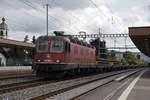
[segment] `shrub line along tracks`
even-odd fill
[[[65,100],[67,100],[72,99],[72,100],[76,97],[86,93],[87,92],[97,88],[98,87],[106,84],[113,81],[114,80],[119,77],[121,77],[118,75],[123,74],[128,73],[128,71],[124,71],[124,72],[120,71],[122,72],[114,73],[116,74],[107,75],[103,77],[93,80],[85,82],[72,86],[68,87],[58,90],[42,95],[39,96],[31,99],[32,100],[40,100],[45,99],[51,97],[52,97],[53,100],[54,100],[54,98],[57,100],[61,99],[61,98],[63,94],[63,98],[65,95]],[[140,69],[136,71],[134,71],[135,73],[141,71],[141,69]],[[73,92],[74,89],[81,89],[76,91],[76,92]],[[86,89],[86,90],[82,87],[87,86],[85,87],[89,89]],[[78,91],[82,92],[79,94],[77,94],[77,92]],[[92,83],[93,85],[93,83],[97,86],[93,87]],[[91,86],[88,86],[88,84],[91,84]],[[129,77],[127,76],[123,78]],[[130,75],[129,73],[128,75]],[[133,75],[133,72],[132,73]],[[75,94],[77,95],[74,95]]]

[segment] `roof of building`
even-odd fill
[[[141,27],[129,27],[129,35],[132,36],[150,36],[150,26],[145,26]]]
[[[31,43],[27,43],[20,41],[13,40],[0,38],[0,45],[11,46],[16,46],[26,48],[35,48],[35,45]]]

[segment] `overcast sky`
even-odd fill
[[[46,31],[46,20],[44,4],[48,3],[49,5],[49,32],[51,35],[54,30],[59,30],[64,31],[69,34],[78,34],[79,31],[85,31],[90,34],[94,33],[98,33],[98,27],[102,28],[102,32],[105,34],[115,34],[128,33],[128,27],[135,26],[149,26],[150,24],[150,12],[149,7],[150,1],[146,0],[0,0],[0,18],[5,17],[8,24],[9,30],[9,38],[17,40],[23,40],[23,39],[25,35],[29,35],[31,38],[34,34],[37,37],[41,35],[45,35],[46,34],[45,29]],[[118,38],[117,43],[117,45],[121,45],[120,44],[124,45],[124,41],[120,41]],[[109,41],[106,45],[112,45],[113,40],[109,39]],[[128,41],[127,45],[132,45],[132,43]]]

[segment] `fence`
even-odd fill
[[[6,59],[6,66],[31,66],[33,62],[33,59],[14,59],[10,58],[12,59]]]

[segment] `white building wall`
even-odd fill
[[[6,31],[8,30],[0,29],[0,32],[3,31],[3,35],[6,36]]]
[[[5,56],[0,53],[0,58],[2,59],[1,64],[1,65],[6,66],[6,60]]]

